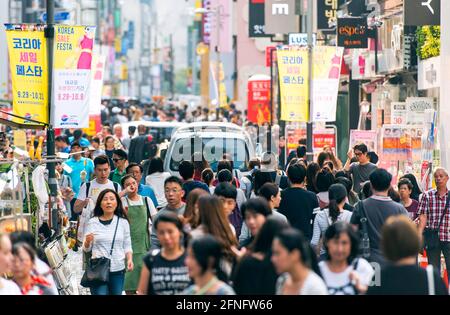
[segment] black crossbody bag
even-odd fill
[[[446,203],[445,206],[444,211],[440,219],[437,229],[426,228],[423,233],[424,245],[427,250],[438,248],[440,243],[439,234],[440,227],[442,224],[444,218],[448,210],[449,204],[450,203],[449,194],[447,193]]]
[[[364,200],[360,201],[360,222],[361,226],[360,235],[360,241],[359,252],[361,256],[367,260],[369,260],[370,256],[371,256],[370,249],[370,241],[368,231],[368,221],[363,202],[365,201],[362,201]]]
[[[110,282],[109,281],[109,277],[111,261],[111,258],[113,251],[117,230],[119,223],[120,219],[118,216],[118,220],[115,229],[114,235],[110,252],[110,258],[106,257],[92,258],[88,261],[86,269],[81,280],[81,285],[86,288]]]

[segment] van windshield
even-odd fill
[[[191,160],[192,155],[196,152],[202,152],[210,167],[215,172],[217,172],[217,167],[218,161],[222,160],[224,154],[230,155],[234,165],[234,169],[245,171],[247,167],[249,159],[249,155],[247,146],[244,140],[233,138],[200,138],[192,138],[178,139],[174,145],[174,149],[172,152],[170,159],[170,169],[173,171],[178,171],[180,162],[186,160]]]

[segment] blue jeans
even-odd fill
[[[122,295],[123,289],[124,289],[125,271],[120,271],[118,272],[110,272],[109,277],[109,282],[101,285],[92,287],[90,288],[91,294],[92,295]]]

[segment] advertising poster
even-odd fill
[[[377,131],[369,130],[351,130],[350,137],[350,147],[349,149],[353,148],[356,144],[363,143],[367,145],[369,151],[378,151],[377,148],[378,148],[377,143]]]
[[[264,123],[270,122],[270,76],[265,79],[261,76],[254,78],[250,78],[248,84],[248,120],[260,126],[264,125]]]
[[[279,49],[277,54],[279,69],[281,100],[281,120],[293,122],[308,122],[309,118],[309,113],[308,98],[309,90],[308,77],[309,73],[308,66],[308,53],[307,49],[301,48],[296,48],[298,49],[286,50]]]
[[[406,103],[406,108],[408,117],[407,120],[408,124],[415,125],[423,125],[425,120],[425,110],[432,110],[434,106],[434,102],[433,98],[417,97],[413,97],[411,98],[407,98]]]
[[[402,125],[407,124],[407,120],[408,114],[406,108],[406,103],[402,102],[392,102],[391,105],[391,122],[396,125]]]
[[[332,150],[335,155],[337,150],[336,145],[336,138],[335,129],[329,128],[330,129],[319,130],[315,130],[313,134],[313,146],[314,158],[317,159],[318,154],[323,151],[324,146],[329,146]]]
[[[341,71],[342,59],[344,49],[340,47],[320,46],[316,46],[314,49],[313,59],[314,57],[313,68],[313,122],[329,122],[336,121],[337,100],[339,88],[339,80]]]
[[[303,139],[306,141],[307,135],[306,124],[296,123],[292,123],[294,124],[288,124],[286,127],[286,132],[285,130],[286,138],[286,146],[288,154],[291,150],[296,150],[299,145],[299,141]]]
[[[91,72],[95,34],[95,27],[78,26],[56,25],[55,30],[54,71],[54,88],[53,124],[54,128],[89,128],[89,103],[91,79]]]
[[[46,43],[43,28],[31,26],[27,29],[17,28],[13,25],[5,24],[9,55],[11,79],[13,96],[13,114],[22,117],[44,123],[48,123],[48,81]],[[14,118],[13,121],[20,124],[37,125],[24,119]]]
[[[100,132],[102,127],[101,122],[101,103],[103,87],[105,65],[106,61],[106,57],[96,54],[94,54],[93,58],[91,76],[91,81],[89,103],[89,128],[84,129],[88,136],[93,136]]]

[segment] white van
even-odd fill
[[[164,165],[165,171],[169,172],[173,175],[179,176],[178,169],[180,163],[184,160],[191,160],[192,155],[196,152],[202,152],[204,157],[208,162],[212,170],[216,173],[218,161],[222,160],[224,153],[231,155],[235,169],[243,173],[247,171],[247,166],[250,158],[255,157],[255,149],[248,133],[241,127],[231,123],[211,122],[196,122],[177,129],[173,135],[169,146],[165,156]]]

